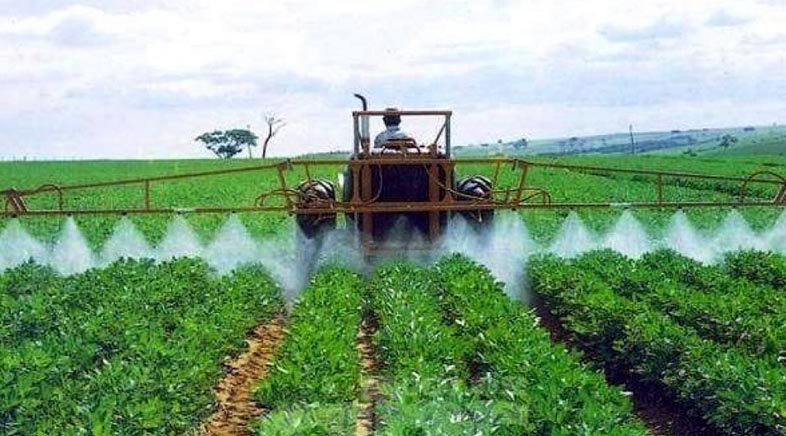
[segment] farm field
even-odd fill
[[[655,252],[636,261],[606,250],[568,260],[547,256],[530,260],[532,288],[570,334],[572,351],[553,341],[532,310],[507,296],[489,270],[461,255],[447,256],[429,268],[402,261],[381,266],[366,280],[344,267],[326,266],[315,274],[286,317],[286,328],[268,358],[267,375],[253,385],[253,399],[259,408],[243,418],[255,434],[412,434],[429,429],[439,434],[644,434],[653,426],[639,416],[622,387],[608,383],[598,368],[630,372],[638,384],[656,383],[672,399],[720,434],[782,434],[786,420],[785,340],[781,331],[786,303],[781,291],[786,279],[786,257],[758,251],[729,255],[722,264],[707,266],[669,251]],[[128,260],[67,278],[33,264],[24,264],[1,275],[4,359],[3,431],[8,434],[51,433],[139,434],[151,431],[170,434],[197,431],[214,411],[212,395],[228,356],[241,352],[244,335],[257,324],[268,324],[284,310],[280,290],[264,271],[246,267],[223,277],[211,277],[204,263],[187,259],[158,265]],[[359,346],[364,336],[371,337],[371,366]],[[225,434],[217,424],[207,434]]]
[[[343,246],[328,249],[312,266],[296,256],[291,217],[259,214],[50,218],[0,221],[0,377],[5,387],[0,398],[0,434],[391,434],[615,434],[786,434],[786,296],[786,220],[780,207],[686,210],[518,211],[500,215],[490,235],[478,236],[466,229],[450,235],[448,244],[422,258],[411,254],[381,263],[362,263]],[[248,166],[246,161],[42,162],[0,163],[2,185],[28,188],[51,182],[66,184]],[[548,188],[555,200],[620,202],[657,198],[651,179],[591,171],[537,168],[528,175],[529,185]],[[153,187],[153,202],[168,207],[251,204],[260,192],[277,187],[276,172],[226,175],[209,181],[189,180]],[[581,156],[558,162],[632,168],[662,169],[742,176],[765,168],[783,175],[782,156],[743,156],[733,158],[613,157]],[[666,196],[683,200],[729,200],[740,194],[738,185],[723,183],[686,183],[677,178],[665,181]],[[125,207],[142,203],[141,188],[96,189],[95,195],[67,198],[74,207]],[[647,389],[663,395],[666,411],[652,411],[640,398]],[[493,173],[493,168],[466,163],[459,174]],[[755,198],[771,198],[776,192],[768,187],[748,191]],[[511,186],[519,179],[504,167],[498,181]],[[335,180],[342,166],[323,168],[317,175]],[[303,175],[292,173],[287,180],[294,185]]]
[[[442,434],[581,433],[644,434],[643,424],[633,415],[631,403],[618,387],[608,385],[602,375],[580,362],[580,356],[550,343],[547,332],[538,326],[532,312],[509,298],[487,270],[463,257],[445,258],[431,270],[409,264],[393,264],[380,268],[367,282],[348,269],[327,266],[316,273],[287,317],[285,333],[266,376],[254,389],[254,400],[265,413],[249,423],[257,434],[353,434],[358,421],[360,400],[372,401],[369,428],[380,434],[410,434],[430,429]],[[222,278],[208,278],[205,264],[190,259],[160,264],[119,262],[105,268],[65,278],[29,263],[0,275],[3,293],[3,377],[2,428],[6,434],[51,433],[140,434],[151,431],[170,434],[196,430],[211,413],[211,392],[220,377],[223,356],[239,352],[245,333],[257,323],[268,323],[283,310],[281,296],[275,284],[260,269],[242,269]],[[361,365],[357,344],[359,331],[370,327],[379,371],[378,391],[371,400],[364,379],[372,376]]]

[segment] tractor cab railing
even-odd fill
[[[363,110],[353,112],[353,131],[354,145],[353,150],[355,156],[369,157],[373,154],[379,154],[388,151],[395,150],[403,154],[417,154],[430,157],[442,157],[451,158],[451,123],[452,111],[446,110],[391,110],[375,111]],[[442,117],[442,122],[433,141],[427,144],[417,144],[414,139],[388,141],[389,145],[385,145],[376,153],[372,148],[369,121],[371,117],[384,117],[386,116],[415,117]],[[439,143],[444,135],[444,150],[440,151]]]

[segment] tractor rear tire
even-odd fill
[[[330,181],[323,179],[311,179],[301,182],[296,188],[298,195],[297,207],[301,209],[312,209],[323,208],[330,203],[336,200],[334,185]],[[337,219],[336,213],[326,212],[324,213],[302,214],[297,214],[296,219],[298,226],[307,239],[311,239],[324,234],[336,228]]]
[[[456,200],[459,202],[491,202],[493,193],[493,182],[487,177],[480,175],[468,176],[457,181],[455,190],[458,192]],[[484,227],[492,223],[494,215],[494,209],[480,209],[474,210],[461,211],[461,215],[475,227]]]

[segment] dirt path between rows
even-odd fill
[[[377,326],[376,320],[370,316],[366,316],[362,323],[358,333],[357,349],[361,357],[361,377],[362,382],[359,400],[359,410],[356,425],[356,436],[365,436],[373,434],[376,424],[376,417],[374,409],[376,403],[379,397],[379,391],[378,362],[372,336]]]
[[[264,410],[254,403],[251,397],[252,392],[257,383],[267,375],[268,365],[283,339],[284,333],[285,320],[283,315],[279,315],[268,323],[259,325],[246,340],[248,344],[248,350],[226,364],[226,376],[220,381],[215,390],[218,403],[218,408],[202,428],[202,435],[219,436],[242,435],[249,434],[248,425],[252,419],[262,414]]]
[[[634,412],[647,428],[647,433],[652,436],[680,436],[684,435],[699,436],[717,436],[717,432],[700,419],[688,416],[685,410],[678,405],[660,387],[642,383],[628,371],[604,369],[604,374],[609,384],[621,385],[624,390],[632,393],[631,399],[634,407]],[[553,342],[562,343],[569,348],[581,350],[588,356],[592,351],[584,349],[573,341],[570,335],[562,326],[559,320],[550,313],[541,299],[536,295],[533,302],[541,326],[548,330]]]

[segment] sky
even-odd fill
[[[212,157],[194,138],[207,130],[249,127],[261,134],[266,114],[287,120],[270,147],[271,155],[280,156],[350,148],[352,142],[351,111],[358,108],[355,91],[367,95],[372,108],[453,109],[453,144],[574,136],[625,131],[631,123],[637,131],[786,123],[786,0],[677,0],[655,1],[604,0],[341,1],[133,0],[0,0],[0,159],[139,158]]]

